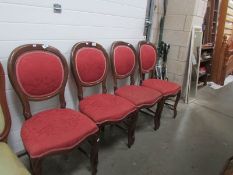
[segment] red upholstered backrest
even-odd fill
[[[127,46],[127,44],[119,44],[113,48],[113,68],[115,72],[115,75],[119,77],[123,78],[127,77],[132,74],[135,69],[136,63],[136,57],[135,53],[132,49],[131,47]]]
[[[140,49],[140,50],[139,54],[140,52],[139,58],[140,56],[140,61],[141,69],[143,73],[147,73],[154,69],[156,63],[157,57],[157,53],[154,47],[149,44],[145,43],[141,45],[139,49]]]
[[[65,57],[55,48],[47,45],[37,44],[27,44],[18,47],[12,51],[8,61],[8,75],[13,87],[17,93],[22,103],[24,116],[28,120],[32,115],[31,113],[29,101],[40,101],[49,99],[59,94],[60,106],[61,108],[65,108],[66,104],[64,95],[65,87],[68,77],[68,66]]]
[[[75,78],[78,89],[79,89],[83,86],[94,86],[100,83],[106,84],[106,80],[108,65],[108,57],[107,53],[103,47],[99,44],[94,42],[79,42],[73,46],[71,54],[71,65],[73,74]],[[82,96],[82,92],[80,90],[79,95]]]
[[[44,51],[29,51],[24,53],[19,56],[16,62],[16,77],[22,91],[28,96],[35,97],[39,97],[48,96],[52,94],[54,94],[61,88],[63,80],[64,80],[64,72],[62,63],[58,56],[54,54]]]
[[[72,72],[74,76],[78,92],[78,99],[81,100],[83,99],[83,87],[87,87],[94,86],[98,84],[102,84],[102,93],[107,93],[106,82],[108,67],[108,55],[105,49],[99,44],[94,42],[86,41],[84,42],[80,42],[74,45],[71,51],[71,60],[70,58]]]
[[[107,65],[106,60],[104,53],[100,50],[96,48],[88,47],[83,47],[78,50],[75,55],[75,61],[77,74],[81,82],[85,84],[95,84],[102,81],[104,78],[106,74]]]

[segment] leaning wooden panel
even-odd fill
[[[230,50],[232,46],[231,38],[228,39],[228,41],[227,42],[227,37],[225,35],[220,52],[220,56],[219,59],[224,61],[223,62],[221,69],[220,75],[219,75],[220,77],[218,81],[220,85],[224,85],[225,78],[230,74],[233,72],[233,50]]]
[[[230,1],[226,0],[225,0],[221,2],[220,8],[220,12],[218,20],[218,25],[216,39],[214,51],[214,55],[212,63],[212,74],[211,72],[212,79],[215,83],[219,84],[220,82],[221,76],[222,66],[225,60],[219,59],[221,54],[221,50],[223,42],[225,26],[226,18],[227,14],[228,2]]]

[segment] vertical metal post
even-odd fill
[[[155,5],[155,0],[148,0],[147,3],[147,8],[145,22],[144,32],[144,36],[145,36],[147,41],[151,40],[150,39],[152,25],[152,21],[154,13]]]

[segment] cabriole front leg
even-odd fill
[[[97,174],[98,158],[99,142],[98,144],[99,140],[99,131],[98,133],[92,136],[91,141],[91,150],[90,157],[91,167],[92,175],[96,175]]]
[[[154,130],[158,130],[160,126],[160,122],[162,113],[164,106],[165,100],[163,97],[159,102],[157,106],[157,107],[154,118]]]
[[[135,132],[138,116],[138,111],[137,111],[133,113],[131,117],[129,117],[129,121],[128,132],[128,147],[131,148],[131,147],[134,143],[135,139]]]

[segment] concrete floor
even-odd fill
[[[181,103],[179,104],[178,115],[176,119],[172,119],[172,114],[170,110],[165,109],[162,119],[160,128],[157,132],[153,131],[153,121],[151,117],[140,114],[136,135],[136,141],[132,148],[128,149],[126,145],[126,136],[122,131],[117,128],[107,128],[105,134],[104,138],[101,142],[99,156],[98,175],[189,175],[218,175],[227,159],[233,155],[233,83],[219,90],[214,90],[207,87],[200,90],[196,101],[188,105]],[[54,156],[46,159],[43,163],[43,175],[90,175],[90,166],[89,161],[80,151],[76,150],[66,155]],[[24,162],[28,163],[28,159],[24,157]]]

